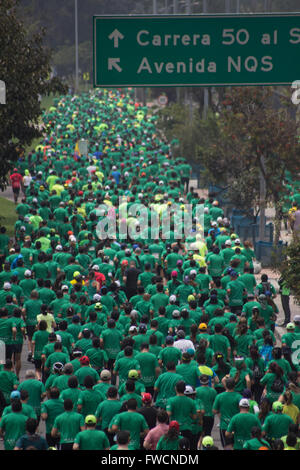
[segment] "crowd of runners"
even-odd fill
[[[156,116],[135,101],[132,92],[102,90],[77,96],[64,96],[55,100],[53,105],[43,116],[45,135],[36,149],[20,158],[10,177],[18,215],[13,238],[8,238],[5,227],[0,228],[0,338],[5,344],[5,361],[0,370],[0,432],[6,450],[108,450],[242,450],[299,450],[300,374],[297,350],[300,338],[300,318],[287,313],[284,324],[285,332],[279,341],[276,334],[278,308],[274,300],[278,294],[266,274],[254,275],[255,254],[250,242],[242,243],[214,195],[202,199],[190,184],[191,168],[184,158],[174,158],[171,145],[156,130]],[[28,350],[25,379],[20,379],[23,351]],[[212,434],[217,425],[217,414],[221,445],[216,447]],[[81,140],[88,141],[88,154],[80,153]],[[281,294],[289,298],[289,292],[283,284]],[[42,421],[45,425],[45,434],[40,432]]]

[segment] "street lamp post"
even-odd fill
[[[79,88],[79,63],[78,44],[78,0],[75,0],[75,93],[77,93]]]

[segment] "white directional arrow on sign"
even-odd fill
[[[114,69],[121,73],[122,69],[119,65],[120,59],[120,58],[108,58],[108,70],[112,70]]]
[[[124,39],[124,35],[118,30],[116,28],[108,37],[109,39],[114,41],[114,47],[117,48],[118,48],[119,44],[119,40],[120,40]]]

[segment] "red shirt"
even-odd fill
[[[20,184],[22,180],[22,175],[18,173],[13,173],[10,177],[11,183],[13,188],[20,188]]]
[[[100,284],[100,288],[102,287],[103,283],[106,279],[105,275],[99,272],[95,272],[95,277],[96,281]]]

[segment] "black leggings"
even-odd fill
[[[214,417],[208,416],[203,416],[203,432],[202,432],[204,436],[210,436],[214,425]]]

